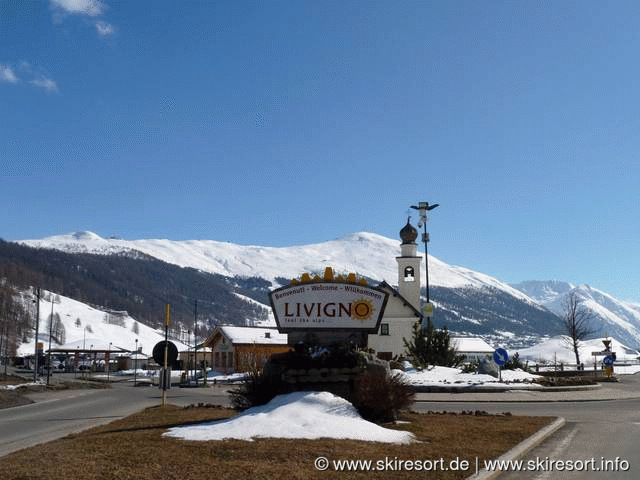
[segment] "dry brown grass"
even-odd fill
[[[235,414],[232,410],[217,408],[183,408],[169,406],[151,408],[121,420],[0,458],[0,478],[7,480],[29,479],[64,480],[81,479],[148,480],[171,479],[228,479],[242,480],[257,479],[402,478],[461,479],[475,472],[475,458],[484,459],[495,458],[550,422],[551,418],[533,417],[405,413],[402,420],[410,422],[387,426],[414,432],[420,442],[407,445],[395,445],[367,442],[325,439],[309,440],[262,439],[251,442],[235,440],[200,442],[191,442],[161,436],[169,427],[189,423],[229,417]],[[466,472],[357,472],[316,471],[313,461],[320,456],[333,460],[382,460],[386,458],[408,460],[445,459],[445,463],[457,457],[468,460],[472,469]]]

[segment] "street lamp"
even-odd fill
[[[110,378],[110,352],[112,344],[112,342],[109,342],[109,345],[107,357],[105,363],[105,364],[107,371],[107,380],[109,384]]]
[[[51,294],[51,312],[49,330],[49,337],[48,348],[47,359],[48,365],[47,376],[47,380],[46,384],[48,385],[50,384],[51,366],[51,345],[52,333],[54,317],[53,318],[54,312],[54,298]]]
[[[138,339],[135,339],[135,343],[136,347],[135,346],[135,351],[134,356],[135,354],[134,361],[134,386],[137,386],[137,365],[138,345]]]
[[[36,303],[36,309],[35,332],[35,347],[34,370],[34,383],[37,382],[38,370],[39,366],[38,365],[39,358],[38,343],[39,330],[40,314],[40,297],[41,293],[40,288],[36,288],[35,292],[36,298],[33,303]]]
[[[429,236],[427,232],[426,224],[428,219],[427,212],[434,209],[440,205],[436,204],[431,205],[427,202],[419,202],[418,206],[412,205],[411,208],[419,211],[420,219],[418,223],[418,227],[423,226],[424,230],[422,238],[425,248],[425,267],[426,289],[426,303],[424,307],[424,312],[426,315],[429,323],[433,310],[430,301],[429,287],[428,266],[428,254],[427,252],[428,248]]]

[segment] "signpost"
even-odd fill
[[[328,268],[323,279],[317,278],[312,281],[306,273],[301,281],[270,292],[269,297],[279,331],[289,334],[289,345],[304,340],[306,335],[312,334],[322,342],[328,344],[337,341],[357,338],[357,342],[362,346],[366,345],[366,334],[377,332],[385,309],[389,294],[381,289],[370,287],[361,282],[357,282],[354,274],[350,274],[347,281],[333,280],[333,271]]]
[[[155,345],[153,351],[153,357],[155,361],[163,366],[161,371],[160,386],[159,388],[162,389],[162,406],[166,405],[166,390],[170,388],[170,370],[168,370],[169,358],[169,351],[171,348],[171,355],[172,359],[170,363],[173,364],[177,358],[178,355],[177,348],[173,343],[168,341],[168,328],[170,324],[170,304],[166,304],[164,326],[165,324],[165,340]]]
[[[508,353],[504,348],[498,348],[494,351],[493,356],[494,362],[498,365],[499,369],[499,380],[502,381],[501,373],[503,365],[507,362],[509,358]]]
[[[616,359],[616,357],[613,353],[608,355],[603,358],[603,363],[605,367],[605,373],[610,379],[613,373],[613,366]]]

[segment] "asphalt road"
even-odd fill
[[[544,480],[548,479],[615,480],[640,480],[640,400],[636,399],[568,402],[516,402],[418,402],[413,407],[418,411],[461,411],[478,410],[494,413],[510,412],[515,415],[560,416],[566,419],[566,425],[543,443],[526,454],[523,465],[528,471],[515,471],[514,467],[499,475],[500,480],[525,479]],[[640,393],[640,375],[622,376],[622,383],[614,388]]]
[[[640,479],[640,399],[625,400],[549,402],[434,402],[424,401],[416,402],[414,409],[420,411],[455,411],[482,410],[491,413],[509,412],[516,415],[562,416],[567,420],[566,425],[543,443],[528,453],[524,459],[527,467],[532,466],[529,471],[508,471],[501,474],[499,479],[615,479]],[[32,395],[38,401],[34,404],[0,410],[0,456],[125,416],[146,407],[161,404],[161,392],[155,387],[133,387],[131,383],[115,383],[110,389],[49,392]],[[172,388],[167,395],[167,403],[185,405],[204,403],[225,405],[229,403],[226,385],[212,388]],[[640,375],[623,377],[622,383],[614,387],[630,392],[640,392]],[[573,471],[567,471],[567,462],[574,462]],[[607,472],[594,470],[608,468]]]
[[[145,386],[134,387],[130,382],[112,384],[112,388],[104,389],[86,389],[45,392],[30,395],[37,403],[10,408],[0,409],[0,456],[28,447],[53,440],[97,425],[106,423],[129,415],[144,408],[161,404],[161,392],[157,387]],[[226,405],[230,403],[224,387],[210,388],[186,388],[172,387],[167,393],[167,403],[184,406],[200,403]]]

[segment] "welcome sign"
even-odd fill
[[[268,293],[279,331],[284,332],[291,332],[300,330],[313,331],[331,330],[336,331],[360,331],[366,333],[376,333],[388,299],[388,293],[379,289],[358,284],[334,282],[320,282],[316,283],[298,284],[281,288]]]

